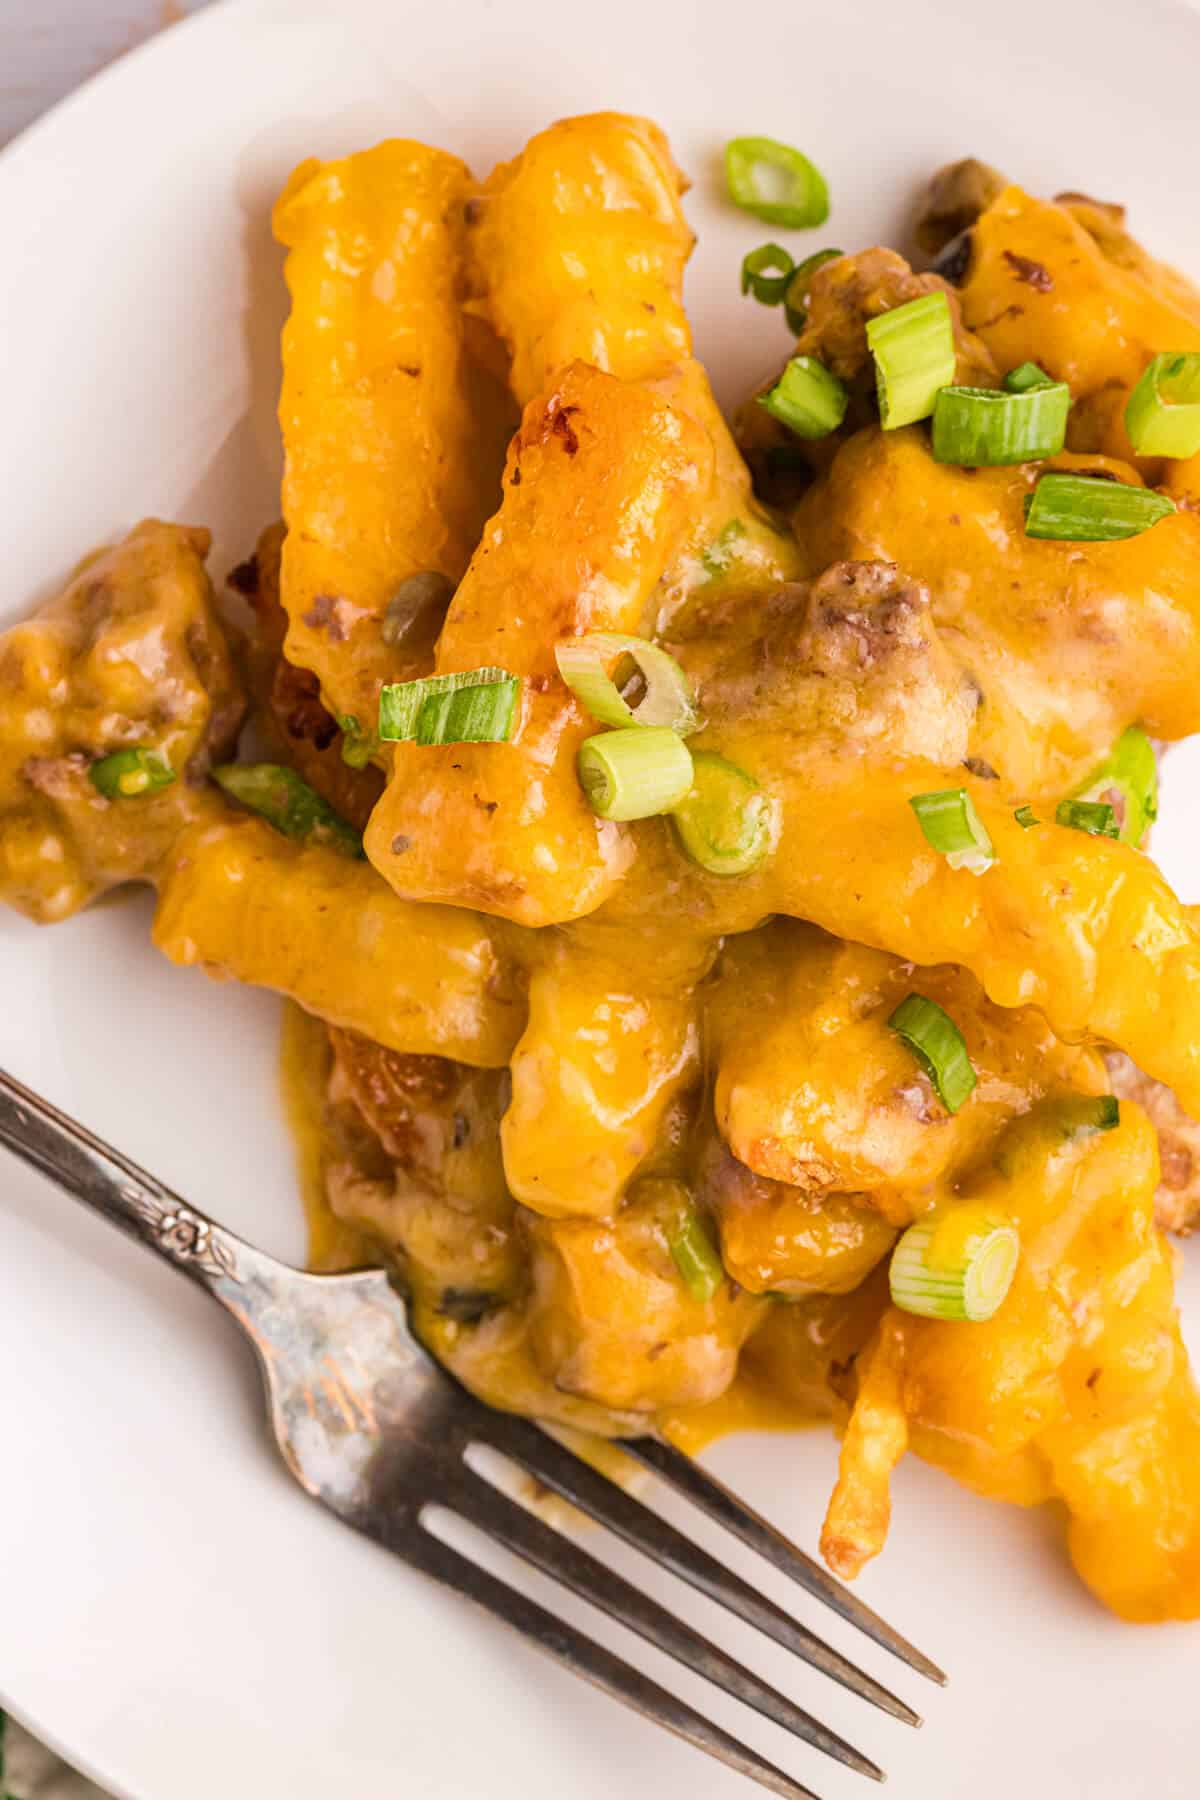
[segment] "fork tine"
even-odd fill
[[[389,1538],[386,1547],[399,1552],[410,1563],[514,1629],[572,1673],[579,1674],[601,1690],[785,1800],[819,1800],[814,1793],[592,1639],[423,1528],[405,1534],[402,1545]]]
[[[662,1479],[808,1592],[916,1671],[942,1686],[948,1681],[943,1671],[853,1594],[847,1588],[691,1458],[671,1445],[649,1437],[621,1441],[621,1446],[643,1466]]]
[[[578,1545],[465,1465],[460,1480],[446,1501],[496,1541],[671,1656],[798,1737],[859,1773],[883,1780],[881,1769],[809,1714]]]
[[[921,1719],[906,1704],[661,1517],[538,1428],[513,1415],[489,1412],[481,1406],[472,1427],[475,1436],[512,1458],[529,1473],[632,1546],[738,1616],[817,1669],[904,1722],[917,1726]]]

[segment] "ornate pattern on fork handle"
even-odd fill
[[[131,1184],[122,1189],[124,1197],[150,1231],[158,1246],[178,1262],[192,1265],[208,1274],[236,1281],[240,1279],[233,1250],[226,1236],[215,1233],[209,1221],[172,1197],[155,1195]]]

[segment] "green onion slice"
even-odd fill
[[[952,385],[942,388],[936,396],[933,418],[932,448],[935,461],[969,467],[994,466],[1018,463],[1057,454],[1063,448],[1071,396],[1066,383],[1037,385],[1019,393]]]
[[[996,861],[993,844],[966,788],[930,792],[911,797],[909,803],[915,813],[924,835],[933,848],[944,855],[950,867],[955,870],[965,869],[976,875],[982,875]]]
[[[1007,373],[1003,381],[1004,388],[1011,394],[1022,394],[1038,389],[1059,385],[1035,363],[1028,360]]]
[[[1059,802],[1054,818],[1059,825],[1094,835],[1117,839],[1120,833],[1113,806],[1107,803],[1084,800],[1068,799]]]
[[[841,380],[812,356],[797,356],[789,360],[776,384],[758,399],[767,412],[798,436],[809,439],[823,438],[840,425],[848,408],[848,393]]]
[[[1138,455],[1185,459],[1200,453],[1200,352],[1175,352],[1154,356],[1131,393],[1125,409],[1125,424],[1132,446]]]
[[[743,295],[752,294],[756,300],[765,305],[776,306],[783,302],[794,270],[793,258],[785,248],[773,242],[769,242],[746,254],[741,269],[741,291]]]
[[[612,633],[597,633],[560,641],[554,649],[559,672],[576,697],[595,719],[609,726],[666,727],[684,737],[699,728],[702,723],[691,684],[679,664],[663,650],[643,638]]]
[[[344,762],[352,768],[361,769],[367,767],[378,748],[378,739],[374,733],[364,729],[355,715],[338,716],[338,723],[342,736],[341,755]]]
[[[768,137],[748,136],[733,139],[726,145],[724,161],[728,191],[735,204],[767,223],[798,229],[821,225],[829,215],[828,184],[812,162],[798,150]]]
[[[1120,736],[1109,755],[1072,797],[1076,801],[1106,802],[1111,806],[1121,839],[1136,847],[1140,846],[1158,811],[1158,770],[1153,745],[1145,732],[1137,727],[1129,727]]]
[[[324,846],[351,858],[363,857],[361,836],[344,820],[292,769],[281,764],[233,764],[215,767],[211,773],[223,790],[239,803],[262,816],[280,833],[311,845]]]
[[[628,821],[656,816],[670,811],[690,791],[693,775],[692,758],[683,740],[670,728],[635,726],[591,737],[580,746],[576,762],[579,778],[593,811],[606,820]]]
[[[933,1000],[913,992],[893,1012],[887,1023],[906,1043],[926,1069],[942,1102],[952,1114],[959,1110],[976,1086],[976,1076],[962,1035],[952,1019]]]
[[[1111,480],[1055,471],[1042,475],[1032,495],[1025,498],[1025,532],[1030,537],[1068,541],[1114,541],[1136,536],[1175,511],[1175,502],[1155,491]]]
[[[1013,816],[1016,822],[1025,830],[1040,824],[1030,805],[1024,805],[1015,810]]]
[[[705,1303],[713,1298],[725,1281],[725,1272],[721,1259],[705,1225],[697,1211],[691,1208],[668,1236],[668,1246],[677,1269],[691,1296],[698,1302]]]
[[[1112,1130],[1120,1124],[1120,1108],[1118,1098],[1112,1094],[1100,1096],[1069,1095],[1061,1098],[1055,1107],[1055,1117],[1061,1126],[1063,1138],[1068,1141]]]
[[[404,644],[419,626],[422,631],[430,629],[444,617],[454,593],[454,583],[438,570],[426,570],[414,573],[401,581],[385,610],[380,629],[383,642],[393,647]]]
[[[946,292],[940,291],[924,295],[869,320],[866,327],[867,342],[874,356],[881,423],[885,429],[893,429],[927,417],[933,411],[939,390],[953,381],[956,370],[956,355],[952,323]]]
[[[693,781],[689,792],[674,808],[671,819],[682,850],[693,862],[711,874],[735,876],[748,873],[762,861],[772,846],[776,815],[774,801],[744,769],[712,751],[693,752]]]
[[[812,276],[829,261],[840,259],[845,253],[838,248],[826,248],[814,253],[796,265],[788,281],[784,297],[785,315],[788,328],[797,336],[802,332],[807,322],[807,299]]]
[[[175,781],[176,773],[158,753],[145,746],[135,746],[112,753],[91,764],[88,772],[93,785],[108,799],[134,798],[159,791]]]
[[[702,552],[700,559],[706,575],[714,579],[726,573],[737,559],[738,552],[736,547],[740,539],[746,535],[746,526],[741,519],[735,517],[728,520]]]
[[[378,735],[384,741],[412,741],[422,746],[470,742],[504,742],[511,736],[520,682],[517,677],[500,668],[484,668],[383,686],[379,697]]]
[[[982,1202],[953,1202],[918,1220],[903,1233],[892,1255],[889,1278],[892,1302],[903,1310],[927,1318],[981,1323],[993,1317],[1009,1292],[1019,1259],[1020,1239],[1014,1224],[1000,1211]]]

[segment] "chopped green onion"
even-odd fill
[[[233,764],[215,767],[211,773],[222,789],[239,803],[262,816],[280,833],[311,845],[324,846],[349,857],[362,858],[361,836],[345,821],[291,768],[279,764]]]
[[[965,869],[976,875],[984,873],[996,861],[993,844],[966,788],[930,792],[911,797],[909,803],[928,842],[944,856],[952,870]]]
[[[1013,816],[1016,822],[1025,830],[1040,824],[1030,805],[1024,805],[1015,810]]]
[[[693,773],[692,758],[683,740],[667,727],[631,727],[591,737],[580,746],[576,762],[579,778],[593,811],[606,820],[628,821],[656,816],[670,811],[691,789]]]
[[[741,291],[743,295],[752,293],[755,299],[764,305],[776,306],[783,302],[794,268],[793,259],[787,250],[775,243],[769,242],[748,253],[743,260],[741,271]]]
[[[1069,1141],[1084,1136],[1090,1136],[1117,1128],[1120,1122],[1120,1108],[1118,1098],[1112,1094],[1100,1096],[1069,1095],[1061,1098],[1056,1105],[1056,1117],[1061,1126],[1063,1138]]]
[[[644,638],[611,633],[597,633],[561,641],[554,649],[560,674],[580,702],[600,722],[611,726],[666,727],[684,737],[699,728],[701,721],[691,684],[683,670],[670,655]]]
[[[746,534],[746,525],[737,517],[729,519],[701,554],[701,564],[709,577],[714,578],[726,573],[736,558],[735,544]]]
[[[829,261],[840,259],[845,254],[840,249],[828,248],[816,252],[796,265],[788,281],[784,298],[786,325],[797,336],[802,332],[807,322],[807,308],[805,304],[812,276]]]
[[[1022,394],[1042,388],[1059,385],[1034,362],[1027,361],[1007,373],[1003,382],[1004,387],[1010,394]]]
[[[1100,477],[1081,476],[1063,472],[1043,473],[1033,494],[1025,497],[1025,532],[1030,537],[1068,541],[1115,541],[1138,535],[1175,511],[1174,501],[1154,491]]]
[[[384,741],[413,741],[423,746],[468,742],[504,742],[511,736],[520,680],[501,668],[483,668],[384,686],[380,692],[378,734]]]
[[[1157,816],[1158,769],[1153,746],[1147,734],[1138,727],[1129,727],[1120,736],[1109,755],[1072,797],[1076,801],[1108,802],[1112,808],[1121,839],[1136,847],[1140,846],[1147,830]]]
[[[956,369],[956,354],[951,316],[945,291],[926,294],[867,321],[866,338],[874,357],[881,423],[885,429],[893,429],[923,419],[933,412],[938,391],[953,381]]]
[[[691,1208],[668,1237],[668,1247],[677,1269],[691,1296],[700,1303],[706,1303],[714,1297],[725,1280],[725,1271],[720,1257],[698,1212]]]
[[[911,993],[893,1012],[887,1023],[907,1044],[925,1068],[947,1110],[953,1114],[959,1110],[976,1086],[976,1076],[962,1035],[952,1019],[933,1001],[917,993]]]
[[[419,625],[428,630],[444,616],[455,591],[453,582],[438,570],[418,571],[402,580],[388,604],[381,622],[381,635],[385,643],[393,647],[403,644]]]
[[[993,1317],[1009,1292],[1019,1259],[1020,1239],[1014,1224],[1000,1211],[982,1202],[953,1202],[918,1220],[903,1233],[892,1255],[889,1276],[892,1303],[906,1312],[929,1318],[954,1321],[983,1322]]]
[[[813,357],[799,356],[789,360],[776,384],[758,399],[767,412],[798,436],[810,439],[824,437],[840,425],[848,408],[848,393],[840,379]]]
[[[91,764],[88,773],[93,784],[108,799],[133,798],[158,791],[175,781],[176,773],[158,753],[144,746],[137,746],[112,753]]]
[[[1056,454],[1063,449],[1071,397],[1066,383],[1038,385],[1020,393],[953,385],[942,388],[936,396],[933,418],[932,448],[935,461],[969,467],[1008,465]]]
[[[1084,800],[1067,799],[1059,802],[1054,818],[1059,825],[1094,835],[1117,839],[1120,834],[1113,806],[1109,804]]]
[[[690,790],[674,808],[671,820],[684,853],[707,873],[732,876],[746,874],[759,864],[772,846],[776,809],[771,798],[746,771],[712,751],[693,752],[693,782]]]
[[[1155,355],[1129,396],[1125,412],[1125,424],[1132,446],[1138,455],[1186,459],[1200,452],[1200,353],[1177,352]]]
[[[339,716],[337,721],[343,737],[341,749],[342,760],[350,767],[357,769],[365,768],[370,762],[378,747],[378,739],[374,733],[364,730],[356,715]]]
[[[735,204],[767,223],[793,228],[815,227],[827,220],[829,209],[828,189],[824,178],[809,159],[798,150],[768,137],[746,136],[733,139],[726,146],[724,160],[728,191]]]

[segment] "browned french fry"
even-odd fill
[[[529,405],[509,456],[502,508],[490,524],[455,598],[437,648],[438,673],[497,665],[522,679],[519,714],[511,742],[424,747],[396,745],[389,787],[374,813],[364,841],[374,864],[401,896],[468,906],[535,927],[558,923],[595,910],[629,862],[628,831],[593,815],[577,778],[574,756],[594,728],[556,671],[555,642],[591,630],[633,631],[707,481],[712,459],[707,440],[692,420],[646,390],[581,364],[564,370],[546,395]]]

